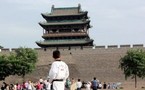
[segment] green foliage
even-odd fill
[[[17,68],[15,70],[15,74],[19,75],[24,77],[25,75],[26,74],[31,72],[35,69],[35,65],[38,59],[37,60],[38,56],[38,55],[35,50],[34,50],[30,48],[23,48],[21,47],[15,51],[15,53],[16,61],[12,62],[13,68]]]
[[[30,48],[23,48],[21,47],[15,51],[16,53],[16,58],[19,60],[29,63],[36,63],[37,61],[38,56],[36,51]]]
[[[139,49],[137,50],[131,50],[127,51],[127,54],[123,57],[120,59],[120,67],[124,72],[126,78],[132,76],[133,79],[135,74],[136,75],[141,78],[144,78],[145,76],[145,71],[144,73],[145,69],[145,52],[143,50]]]
[[[2,47],[4,46],[0,46],[0,49],[4,48]]]
[[[32,72],[35,68],[35,65],[38,59],[38,55],[36,51],[34,50],[33,49],[20,47],[20,48],[15,51],[15,53],[12,53],[8,56],[5,55],[1,56],[0,57],[0,80],[6,79],[4,78],[8,76],[11,75],[18,75],[23,77],[28,73]]]
[[[145,51],[141,50],[142,49],[139,49],[135,50],[128,50],[125,56],[123,57],[121,57],[120,62],[120,67],[124,72],[126,80],[128,77],[135,78],[135,82],[136,80],[136,76],[138,76],[140,78],[144,78],[145,76]]]
[[[6,77],[10,75],[11,75],[11,66],[10,62],[7,57],[3,55],[4,56],[0,56],[0,80],[4,80],[5,78]]]
[[[21,76],[23,76],[24,78],[25,74],[32,72],[34,68],[34,65],[30,63],[24,62],[25,61],[13,60],[15,61],[11,61],[12,66],[13,70],[13,75],[16,75],[14,74]]]

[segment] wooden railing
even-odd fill
[[[83,33],[85,32],[81,33],[83,32],[79,33],[53,33],[43,34],[43,37],[54,37],[67,36],[87,36],[87,33]]]

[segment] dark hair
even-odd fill
[[[56,50],[54,51],[53,52],[53,57],[54,59],[59,58],[60,58],[60,51]]]
[[[80,81],[80,79],[77,80]]]

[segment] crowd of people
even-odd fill
[[[97,77],[94,77],[92,81],[88,81],[86,82],[79,80],[81,79],[76,80],[73,78],[69,81],[71,82],[68,82],[69,80],[66,81],[66,88],[68,88],[68,90],[83,90],[81,89],[86,90],[92,90],[107,89],[118,89],[121,84],[122,83],[108,83],[108,84],[105,82],[101,83],[100,81],[95,78]]]
[[[65,89],[68,90],[92,90],[107,89],[117,89],[119,84],[115,83],[108,83],[108,84],[105,82],[102,83],[94,77],[92,81],[89,81],[85,82],[80,80],[82,79],[79,79],[75,80],[74,78],[68,79],[70,78],[66,79],[65,85]],[[40,79],[36,82],[28,81],[21,83],[12,84],[8,84],[5,82],[3,82],[1,86],[1,90],[52,90],[52,86],[50,81],[48,80],[50,79],[44,80],[40,77]]]
[[[51,82],[50,84],[49,80],[45,80],[41,79],[39,81],[35,82],[29,81],[31,80],[27,81],[26,81],[22,83],[17,83],[15,84],[11,83],[13,84],[8,84],[5,82],[3,82],[1,86],[1,90],[52,90],[50,89],[51,87]]]

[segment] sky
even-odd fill
[[[129,45],[136,44],[145,44],[145,0],[0,0],[0,45],[4,47],[5,48],[17,48],[21,47],[38,48],[38,47],[35,42],[38,41],[43,40],[42,36],[43,32],[42,26],[41,28],[38,23],[45,20],[43,18],[40,13],[46,13],[46,12],[50,13],[52,4],[53,6],[54,4],[56,8],[59,7],[77,7],[79,3],[80,4],[83,11],[88,11],[88,17],[89,15],[91,21],[90,24],[93,27],[89,29],[89,35],[91,39],[94,39],[94,44],[98,46],[105,45],[118,45],[131,44]]]

